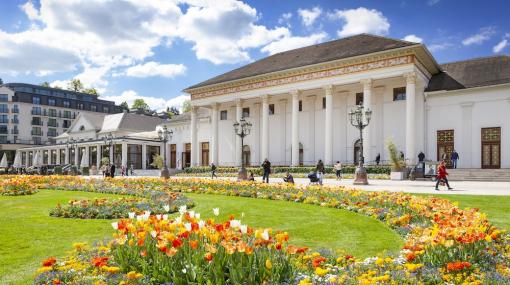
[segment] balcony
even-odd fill
[[[52,122],[48,121],[47,126],[50,127],[57,127],[60,125],[56,122]]]
[[[8,124],[9,122],[9,120],[7,119],[0,119],[0,124]]]
[[[58,133],[56,132],[48,132],[47,135],[49,137],[54,137],[58,136]]]
[[[14,108],[10,110],[12,111],[10,112],[15,113],[19,113],[19,109],[18,108]]]
[[[8,129],[0,129],[0,134],[8,134]]]
[[[36,136],[43,136],[43,132],[41,131],[36,131],[32,130],[31,133],[31,135]]]
[[[32,110],[31,113],[33,115],[39,115],[39,117],[42,113],[41,110]]]
[[[19,122],[19,120],[17,119],[13,119],[15,118],[11,119],[11,123],[16,124],[20,123]]]
[[[19,134],[19,129],[12,129],[11,132],[11,134],[15,134],[15,135]]]
[[[58,117],[57,113],[55,112],[48,112],[48,116],[51,117]]]
[[[31,125],[38,126],[43,126],[43,122],[41,121],[33,121],[32,119]]]
[[[71,119],[72,117],[73,116],[69,113],[70,114],[64,113],[63,116],[63,118],[66,118]]]

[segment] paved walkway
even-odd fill
[[[460,181],[450,182],[450,186],[455,189],[446,192],[446,186],[440,186],[441,191],[434,190],[435,182],[431,181],[407,181],[375,180],[369,180],[370,185],[353,185],[353,179],[344,179],[340,181],[333,179],[324,179],[324,185],[339,185],[372,191],[383,191],[402,192],[415,193],[438,194],[480,195],[506,195],[510,196],[510,182],[488,182]],[[309,179],[305,178],[295,178],[295,184],[309,184]],[[270,178],[270,183],[275,183],[282,182],[282,178]],[[236,180],[234,178],[227,178],[223,177],[222,179]],[[257,177],[256,180],[261,181],[261,177]]]

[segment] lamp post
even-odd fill
[[[103,137],[103,139],[105,146],[108,146],[108,155],[109,155],[108,159],[110,160],[111,156],[111,150],[113,143],[113,137],[112,133],[109,133]],[[110,163],[113,163],[113,161],[110,161]],[[102,155],[101,156],[102,158]]]
[[[77,143],[78,142],[74,139],[68,139],[66,143],[66,146],[68,150],[69,160],[70,162],[70,154],[69,150],[70,148],[74,151],[76,151]],[[74,161],[74,164],[76,164],[76,161]],[[73,153],[74,155],[74,152]]]
[[[172,130],[168,130],[167,126],[165,124],[162,129],[158,130],[158,135],[159,139],[163,142],[163,148],[164,164],[163,168],[161,172],[161,177],[168,179],[170,175],[169,170],[167,166],[167,162],[166,151],[167,142],[171,140],[173,135],[173,131]]]
[[[368,185],[367,173],[364,165],[363,144],[363,129],[369,124],[371,117],[372,111],[367,108],[366,111],[362,105],[357,105],[356,109],[349,111],[350,121],[351,125],[355,127],[359,130],[360,134],[360,156],[359,163],[355,171],[355,178],[353,184],[358,185]]]
[[[245,137],[250,134],[252,124],[248,122],[243,118],[238,122],[234,123],[233,125],[236,135],[238,135],[241,139],[241,167],[238,173],[238,180],[246,180],[247,178],[247,172],[245,168],[244,156],[242,152],[244,145],[244,137]]]

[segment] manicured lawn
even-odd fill
[[[401,238],[381,223],[368,217],[341,210],[281,201],[273,201],[215,195],[188,194],[197,204],[195,210],[201,213],[204,219],[212,216],[212,208],[219,207],[222,220],[232,213],[250,226],[259,227],[270,227],[287,231],[291,236],[291,243],[298,245],[305,245],[315,248],[327,248],[342,249],[358,257],[372,256],[385,250],[396,251],[401,247]],[[20,197],[0,197],[0,284],[30,284],[33,274],[43,259],[49,256],[65,256],[66,252],[71,249],[73,242],[92,242],[111,237],[112,230],[110,220],[79,220],[48,217],[48,211],[58,203],[65,203],[71,199],[76,199],[114,196],[94,193],[63,191],[41,191],[35,195]],[[241,217],[241,212],[245,214],[244,218]]]
[[[479,208],[481,212],[486,213],[489,219],[494,225],[505,229],[510,230],[510,196],[485,196],[463,195],[436,195],[436,196],[445,198],[459,203],[459,207],[464,208]]]

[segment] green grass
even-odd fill
[[[256,227],[269,227],[289,231],[292,244],[309,246],[313,248],[327,248],[342,249],[358,257],[372,256],[385,250],[391,251],[398,250],[403,242],[400,237],[380,222],[367,217],[346,211],[296,203],[214,195],[187,194],[197,203],[195,210],[201,213],[204,219],[212,216],[212,208],[219,207],[222,220],[229,214],[233,214],[249,225]],[[94,193],[43,190],[34,195],[17,197],[0,197],[0,284],[30,284],[34,271],[38,268],[42,260],[50,256],[63,257],[71,248],[73,242],[92,242],[111,237],[112,229],[110,220],[80,220],[49,217],[48,212],[58,203],[66,203],[71,199],[77,199],[114,196]],[[241,219],[241,212],[246,215]]]
[[[489,196],[467,195],[436,195],[434,196],[445,198],[455,202],[459,202],[459,207],[464,208],[478,208],[483,213],[487,214],[489,221],[498,227],[505,229],[510,230],[510,196]]]

